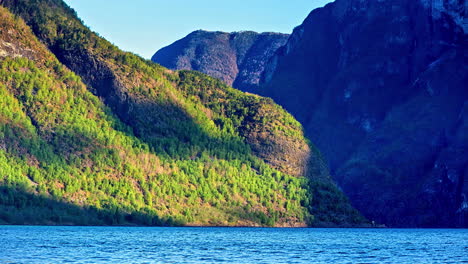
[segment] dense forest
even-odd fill
[[[0,10],[0,222],[18,224],[94,224],[116,225],[129,224],[152,225],[283,226],[355,225],[365,222],[330,179],[320,154],[304,136],[301,125],[290,115],[271,100],[237,91],[206,75],[190,71],[173,72],[133,54],[124,52],[89,30],[66,4],[58,0],[4,0]]]

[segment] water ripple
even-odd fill
[[[17,226],[0,226],[0,263],[188,263],[295,263],[299,264],[308,263],[468,263],[468,230],[444,229],[295,229],[241,228],[151,228],[129,227],[39,227]]]

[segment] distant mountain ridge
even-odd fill
[[[283,46],[290,35],[278,33],[259,33],[248,31],[228,33],[222,32],[213,32],[198,30],[168,46],[156,52],[151,60],[173,70],[196,70],[222,80],[227,84],[243,91],[255,91],[257,88],[266,63],[279,47]]]

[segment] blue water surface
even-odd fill
[[[0,263],[468,263],[468,230],[464,229],[328,229],[222,228],[190,228],[130,227],[53,227],[31,226],[0,226]]]

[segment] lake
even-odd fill
[[[127,227],[53,227],[31,226],[0,226],[0,263],[156,263],[332,263],[468,263],[468,229],[312,229],[302,228],[296,229],[286,228],[282,229],[268,228],[201,228]]]

